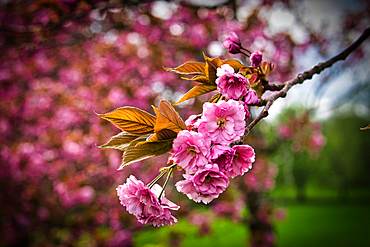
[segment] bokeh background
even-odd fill
[[[105,113],[122,106],[134,106],[153,113],[151,106],[164,99],[174,103],[194,85],[162,67],[175,67],[187,61],[203,61],[203,56],[237,59],[248,65],[246,58],[240,55],[231,55],[220,45],[231,30],[238,34],[244,46],[253,51],[262,51],[264,60],[274,63],[275,69],[268,77],[271,83],[280,84],[301,72],[337,54],[358,38],[370,24],[370,1],[283,1],[253,0],[247,1],[227,0],[152,1],[44,0],[0,0],[0,246],[365,246],[370,245],[370,141],[370,130],[359,130],[370,124],[370,97],[369,68],[370,42],[366,41],[344,61],[339,62],[311,80],[292,88],[286,98],[277,100],[270,110],[270,115],[256,126],[245,142],[255,148],[257,156],[253,169],[241,178],[233,179],[227,191],[209,205],[197,204],[175,190],[173,184],[181,178],[181,172],[175,172],[166,190],[166,197],[182,207],[174,216],[180,221],[176,225],[159,228],[142,225],[119,204],[115,188],[131,174],[148,184],[158,173],[158,169],[166,165],[166,155],[133,164],[119,172],[121,153],[115,150],[102,150],[97,147],[119,132],[114,126],[98,117],[95,113]],[[212,98],[210,94],[182,103],[176,108],[184,119],[201,111],[202,103]],[[251,112],[254,118],[261,109],[254,107]]]

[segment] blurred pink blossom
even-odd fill
[[[293,133],[287,125],[286,125],[283,124],[279,125],[277,129],[279,134],[284,138],[288,139],[289,138],[293,135]]]

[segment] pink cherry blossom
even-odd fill
[[[132,175],[127,179],[125,184],[120,185],[116,188],[117,192],[121,205],[125,206],[127,211],[131,214],[135,215],[141,215],[148,216],[152,214],[157,215],[162,214],[163,210],[155,194],[151,191],[149,187],[145,185],[142,181],[136,179],[136,177]]]
[[[193,182],[195,187],[198,192],[199,198],[203,203],[207,204],[217,197],[223,192],[224,192],[229,185],[229,180],[227,176],[219,170],[217,164],[208,164],[204,169],[196,173],[193,178]]]
[[[121,204],[126,207],[127,211],[132,214],[137,218],[139,223],[146,224],[151,224],[155,226],[171,225],[177,222],[177,219],[171,215],[169,209],[174,210],[178,210],[179,206],[178,206],[164,197],[164,192],[161,197],[161,202],[157,199],[161,193],[162,189],[159,185],[155,184],[152,189],[144,185],[142,181],[138,180],[132,174],[127,180],[126,184],[117,186],[117,194],[119,197]]]
[[[231,168],[227,171],[225,173],[227,176],[233,178],[239,175],[242,175],[250,169],[252,168],[252,164],[255,160],[255,153],[252,147],[248,145],[236,145],[231,148],[235,151],[233,160]]]
[[[255,51],[257,52],[252,53],[250,57],[250,62],[253,67],[258,68],[260,65],[262,61],[262,53],[259,51]]]
[[[203,113],[202,122],[199,126],[198,131],[203,134],[209,136],[212,142],[221,144],[225,145],[229,145],[231,142],[239,140],[245,131],[245,110],[241,102],[230,100],[228,101],[220,101],[217,103],[210,103],[206,102],[203,106]]]
[[[208,137],[194,131],[183,130],[179,132],[176,138],[173,143],[173,149],[171,152],[172,155],[171,160],[178,164],[181,167],[188,173],[190,174],[194,173],[198,170],[203,168],[208,163],[208,159],[210,152],[210,147],[211,143]]]
[[[227,49],[230,53],[235,54],[239,53],[241,48],[241,43],[238,36],[235,32],[231,32],[230,31],[229,36],[227,36],[222,44],[223,47]]]
[[[203,170],[197,172],[194,176],[186,174],[182,176],[184,176],[185,180],[178,181],[175,185],[179,192],[187,195],[189,199],[191,199],[198,203],[202,202],[206,204],[210,203],[213,199],[217,198],[228,186],[230,182],[227,176],[219,170],[217,164],[207,164]]]
[[[215,82],[217,84],[217,88],[220,93],[226,97],[230,99],[238,99],[243,96],[247,95],[249,86],[249,83],[247,79],[243,76],[239,74],[234,73],[234,69],[228,64],[224,64],[219,68],[217,68],[217,75],[218,77]]]

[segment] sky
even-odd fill
[[[318,120],[324,120],[332,116],[337,103],[352,86],[358,83],[366,83],[367,79],[370,75],[370,60],[366,60],[355,68],[343,70],[338,74],[339,64],[343,62],[340,61],[332,67],[327,69],[319,75],[315,75],[311,80],[307,80],[303,84],[294,86],[288,93],[286,98],[277,100],[270,109],[268,118],[265,119],[269,122],[274,122],[276,118],[283,109],[295,105],[299,105],[307,107],[317,107],[315,118]],[[325,22],[328,26],[327,35],[336,35],[339,27],[338,24],[347,11],[355,11],[363,6],[363,1],[345,0],[340,1],[328,0],[305,0],[302,4],[306,15],[300,16],[304,21],[310,23],[314,30],[319,29],[321,24]],[[297,17],[282,7],[278,7],[270,13],[270,28],[276,32],[290,30],[293,38],[298,42],[303,42],[307,38],[307,34],[304,29],[298,25]],[[298,65],[303,71],[309,69],[318,63],[326,60],[340,53],[345,47],[339,47],[333,43],[328,52],[328,57],[323,57],[316,49],[309,49],[299,61],[302,61]],[[329,85],[321,96],[317,98],[316,89],[325,76],[329,76]],[[355,113],[363,117],[370,115],[370,109],[365,105],[359,105],[355,106]],[[348,34],[352,41],[356,40],[361,34],[360,32],[354,32]],[[370,44],[368,40],[361,45],[370,55]],[[344,108],[349,107],[347,103]]]
[[[340,66],[336,64],[332,67],[324,71],[319,75],[315,75],[312,80],[308,80],[304,83],[300,85],[295,85],[288,93],[286,98],[275,101],[270,110],[266,121],[273,123],[284,108],[295,105],[299,105],[305,107],[313,107],[317,108],[315,117],[318,120],[324,120],[330,117],[334,112],[336,102],[356,83],[365,83],[370,74],[370,63],[365,61],[361,66],[342,71],[337,75]],[[304,43],[309,37],[305,28],[300,24],[299,17],[304,23],[308,23],[313,30],[319,31],[323,23],[327,24],[326,35],[336,37],[339,29],[339,24],[348,11],[355,11],[362,8],[364,1],[356,0],[303,0],[301,1],[291,1],[292,4],[300,4],[296,6],[300,15],[293,14],[281,4],[277,4],[269,11],[260,11],[269,18],[269,28],[268,32],[272,34],[283,31],[289,31],[295,42],[300,43]],[[317,49],[309,49],[303,54],[297,67],[301,68],[302,72],[312,67],[320,62],[324,61],[340,53],[346,47],[340,47],[336,44],[330,44],[327,58],[320,55]],[[177,4],[159,1],[154,4],[152,15],[162,19],[169,19],[176,10]],[[238,9],[237,17],[242,19],[248,16],[251,11],[258,5],[260,0],[249,0],[242,3],[246,5]],[[219,57],[224,51],[219,41],[214,41],[208,47],[208,53],[213,57]],[[319,98],[316,94],[316,88],[326,76],[328,76],[330,85]],[[214,5],[225,0],[190,0],[192,2],[204,5]],[[363,105],[356,108],[359,116],[370,116],[370,110],[367,106]],[[177,24],[170,27],[170,32],[174,35],[181,35],[185,28]],[[359,31],[346,34],[354,41],[362,34]],[[369,42],[366,42],[362,45],[370,55],[370,46]],[[258,49],[258,47],[250,47],[254,49]],[[261,108],[255,112],[256,115]]]

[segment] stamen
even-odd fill
[[[217,123],[219,127],[219,129],[223,129],[226,123],[226,120],[221,118],[219,118],[218,120],[217,118]]]
[[[194,146],[190,146],[189,148],[188,146],[187,153],[188,154],[192,154],[194,158],[196,156],[197,152],[195,151],[195,147]]]
[[[212,177],[208,175],[207,175],[205,179],[205,182],[208,183],[212,180]]]

